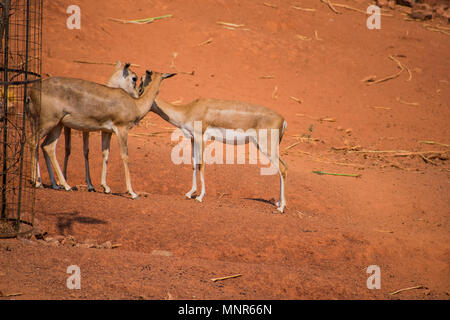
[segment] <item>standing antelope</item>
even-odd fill
[[[56,158],[56,145],[63,127],[84,131],[102,131],[102,133],[116,134],[124,166],[127,191],[133,199],[139,197],[133,190],[131,184],[128,163],[128,148],[127,143],[128,131],[142,119],[149,111],[159,90],[162,80],[175,75],[147,71],[147,79],[150,83],[139,98],[130,97],[123,89],[111,88],[85,80],[60,77],[54,77],[42,81],[41,95],[37,88],[31,88],[28,103],[29,113],[33,115],[39,114],[36,136],[37,141],[45,137],[42,147],[48,168],[54,167],[60,182],[66,191],[71,189],[64,177]],[[104,165],[108,154],[110,139],[103,146]],[[106,191],[110,190],[106,183],[106,169],[102,174],[102,185]]]
[[[136,91],[137,75],[130,68],[130,63],[126,63],[123,67],[120,61],[118,61],[115,67],[115,71],[111,76],[106,83],[106,86],[113,88],[121,88],[127,92],[132,97],[138,98],[140,94]],[[83,150],[85,161],[86,181],[89,191],[95,191],[90,178],[89,161],[89,131],[83,131]],[[67,181],[67,169],[68,161],[71,151],[71,127],[64,127],[65,143],[65,154],[63,170],[63,176]],[[32,178],[36,173],[38,178],[34,179],[36,188],[42,186],[40,174],[39,162],[37,162],[36,166],[32,165]],[[54,189],[60,189],[55,180],[52,168],[47,166],[53,190]],[[106,145],[106,139],[110,140],[111,133],[105,133],[102,137],[102,145]],[[31,145],[32,151],[32,155],[37,149],[37,145]],[[106,175],[106,162],[102,165]],[[39,154],[37,153],[34,159],[38,159]],[[108,150],[104,150],[104,152],[109,154],[109,147]],[[107,157],[103,160],[107,161]]]
[[[235,137],[237,144],[245,144],[251,141],[270,161],[278,170],[280,177],[280,199],[277,203],[277,209],[282,213],[286,205],[285,192],[287,173],[287,165],[278,154],[278,146],[287,127],[287,123],[281,115],[274,111],[265,107],[244,102],[213,99],[198,99],[185,105],[172,105],[157,96],[151,110],[170,123],[182,130],[185,136],[191,140],[191,147],[193,166],[193,180],[191,189],[186,195],[189,199],[197,189],[197,170],[199,170],[202,186],[200,195],[195,198],[201,203],[205,194],[204,167],[203,155],[207,138],[213,136],[223,138],[222,143],[235,144]],[[150,75],[146,74],[141,80],[140,93],[150,81]],[[267,139],[265,146],[261,145],[260,134],[265,130]],[[271,134],[267,135],[267,131],[277,130],[276,142]],[[201,123],[200,127],[194,124]],[[274,151],[273,146],[277,145]]]

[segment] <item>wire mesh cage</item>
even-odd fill
[[[35,206],[35,190],[31,183],[32,170],[31,165],[31,148],[36,138],[32,134],[26,112],[27,93],[32,85],[40,91],[41,68],[42,20],[42,0],[0,0],[0,75],[0,181],[0,238],[11,237],[31,233],[33,229]]]

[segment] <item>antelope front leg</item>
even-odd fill
[[[68,160],[71,153],[71,128],[67,127],[64,127],[65,145],[65,156],[63,168],[63,174],[65,179],[67,179],[67,172]]]
[[[102,132],[102,151],[103,161],[102,170],[101,181],[101,185],[103,188],[105,193],[107,193],[107,194],[111,192],[111,190],[109,186],[107,186],[106,180],[107,170],[107,166],[109,157],[110,147],[111,136],[112,134],[108,132]]]
[[[39,145],[37,137],[36,129],[33,123],[32,122],[31,128],[32,126],[32,133],[30,137],[28,138],[27,142],[29,146],[30,153],[31,159],[31,181],[32,185],[36,188],[38,188],[42,186],[40,175],[39,162]]]
[[[280,199],[276,206],[278,206],[277,210],[283,213],[286,205],[285,190],[286,181],[287,177],[287,166],[285,162],[280,157],[279,159],[279,163],[280,183]]]
[[[88,186],[88,191],[91,192],[95,192],[95,190],[92,184],[90,176],[89,161],[89,132],[83,132],[83,150],[85,161],[86,178],[86,182]]]
[[[132,199],[134,199],[138,198],[138,196],[132,189],[129,169],[129,165],[128,148],[127,144],[128,130],[124,128],[117,128],[116,133],[118,140],[121,155],[123,162],[125,173],[126,185],[128,193],[131,195]]]
[[[196,192],[197,188],[197,166],[195,162],[194,151],[194,139],[191,139],[191,157],[193,168],[193,174],[192,187],[190,191],[185,194],[186,197],[190,199],[191,199],[193,193]]]
[[[53,173],[51,169],[51,164],[55,168],[58,178],[60,182],[67,192],[72,189],[67,183],[64,177],[56,157],[56,145],[60,134],[62,129],[62,125],[58,125],[58,126],[52,129],[46,137],[42,145],[42,147],[49,171],[50,179],[52,180],[52,184],[54,189],[59,189],[54,180]]]
[[[205,165],[203,157],[206,144],[206,142],[203,142],[203,137],[199,135],[201,137],[197,139],[197,141],[194,141],[195,149],[196,153],[194,154],[194,158],[196,158],[196,166],[198,163],[200,174],[200,178],[202,186],[201,189],[201,194],[196,197],[196,201],[201,202],[202,202],[203,198],[205,194],[205,188],[204,171]],[[196,140],[195,138],[193,139]]]

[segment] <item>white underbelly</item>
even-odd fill
[[[248,130],[246,131],[242,130],[228,129],[220,128],[208,127],[204,134],[204,140],[210,140],[213,138],[217,141],[228,144],[245,144],[252,140],[256,140],[256,130]]]

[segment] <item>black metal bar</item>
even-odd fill
[[[8,83],[4,83],[3,88],[3,116],[2,114],[3,122],[3,161],[2,184],[2,199],[1,218],[4,219],[6,218],[6,211],[7,201],[6,197],[7,189],[7,144],[8,132],[7,128],[8,114]],[[9,18],[10,0],[6,0],[3,4],[3,19],[4,39],[5,43],[4,50],[4,63],[5,67],[4,74],[4,79],[7,80],[8,78],[8,58],[9,48],[8,44],[9,36]]]
[[[29,47],[30,9],[30,0],[27,0],[26,23],[26,43],[25,66],[25,77],[24,92],[23,101],[24,111],[22,117],[22,133],[20,141],[20,156],[19,179],[19,192],[18,196],[17,217],[16,231],[19,232],[20,230],[21,212],[22,196],[23,168],[24,156],[24,152],[26,133],[26,111],[25,113],[27,96],[28,64],[29,52]]]

